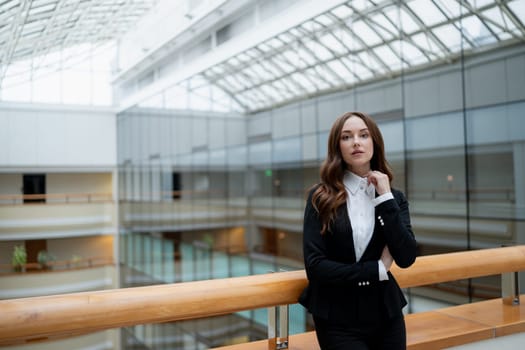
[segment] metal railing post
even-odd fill
[[[276,308],[274,305],[273,307],[269,307],[267,308],[268,312],[268,348],[269,350],[273,350],[277,349],[277,315]]]
[[[288,305],[282,305],[278,306],[268,307],[268,350],[275,350],[288,349]],[[279,313],[277,315],[277,308],[279,309]],[[277,329],[279,329],[279,333],[277,333]]]
[[[281,305],[279,308],[279,337],[277,343],[278,349],[288,349],[289,324],[289,305]]]
[[[513,272],[501,273],[501,285],[502,299],[504,304],[511,305],[519,305],[520,303],[519,278],[518,271]]]

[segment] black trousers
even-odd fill
[[[314,316],[315,329],[318,341],[322,350],[406,350],[406,330],[404,318],[402,315],[400,317],[392,319],[382,319],[378,320],[377,324],[364,326],[360,325],[354,325],[322,319]]]

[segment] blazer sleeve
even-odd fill
[[[309,195],[305,208],[303,234],[303,248],[305,264],[305,269],[309,280],[318,284],[331,285],[352,285],[364,280],[374,283],[379,282],[379,270],[377,261],[369,261],[348,263],[336,261],[328,256],[328,250],[326,240],[327,238],[320,234],[322,225],[317,212],[312,204],[313,189]],[[333,233],[328,232],[324,235],[330,235]],[[348,252],[348,254],[353,254],[353,252]]]
[[[382,231],[391,255],[398,266],[402,268],[407,268],[413,264],[417,255],[417,243],[411,225],[409,210],[409,205],[407,200],[402,192],[394,189],[392,191],[394,198],[381,203],[376,208],[376,227],[379,227]]]

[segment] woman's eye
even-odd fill
[[[364,138],[368,138],[369,136],[369,134],[362,134],[361,137]]]
[[[342,138],[342,140],[346,141],[347,140],[351,138],[347,135],[343,135]]]

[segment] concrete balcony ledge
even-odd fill
[[[116,288],[117,284],[116,269],[114,265],[105,265],[88,268],[80,268],[58,271],[27,273],[15,273],[1,276],[2,283],[0,285],[0,299],[4,300],[9,299],[22,298],[70,293],[110,289]]]
[[[111,202],[93,202],[91,203],[72,203],[52,204],[18,205],[3,205],[0,214],[0,241],[13,240],[66,237],[99,234],[108,234],[117,232],[116,211],[115,205]]]

